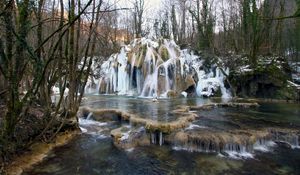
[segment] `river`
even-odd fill
[[[185,128],[181,129],[181,133],[186,134],[189,140],[185,143],[179,142],[176,134],[162,134],[165,141],[161,144],[153,143],[135,146],[124,149],[117,147],[111,135],[111,131],[122,126],[133,128],[130,122],[110,121],[97,121],[95,117],[80,118],[80,125],[82,132],[66,145],[55,149],[41,162],[22,174],[53,174],[57,175],[62,174],[128,174],[132,175],[137,174],[300,174],[300,151],[299,147],[300,109],[299,104],[272,103],[261,103],[258,108],[215,108],[203,111],[189,111],[199,116]],[[86,97],[83,105],[94,109],[116,109],[140,116],[142,118],[149,119],[160,122],[172,122],[183,116],[171,112],[181,106],[200,106],[207,103],[220,102],[201,98],[190,98],[160,99],[156,102],[151,99],[115,96],[90,95]],[[268,132],[268,138],[265,134],[262,138],[253,137]],[[146,138],[151,139],[151,133],[145,131]],[[217,145],[220,141],[224,146]],[[196,137],[199,141],[193,141]]]

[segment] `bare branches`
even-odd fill
[[[70,21],[62,26],[60,27],[46,38],[43,42],[36,50],[37,50],[42,47],[55,35],[59,32],[66,27],[68,28],[64,30],[66,30],[76,22],[85,11],[90,5],[92,2],[92,0],[89,0],[88,2],[80,13],[74,17],[75,18],[71,20],[73,21]]]
[[[293,19],[300,18],[300,14],[296,14],[296,15],[285,16],[281,17],[269,18],[261,18],[261,20],[280,20]]]
[[[127,10],[131,10],[134,8],[114,8],[116,9],[112,9],[100,10],[99,13],[109,13],[119,11]],[[87,14],[91,14],[96,13],[98,12],[84,12]]]

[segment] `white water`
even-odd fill
[[[225,151],[229,158],[236,159],[243,159],[254,158],[254,155],[251,153],[247,152],[243,151],[245,152],[230,151]]]
[[[214,153],[218,153],[218,156],[222,157],[226,157],[234,159],[245,159],[254,158],[254,154],[251,152],[247,151],[245,147],[241,146],[240,149],[234,150],[236,149],[227,148],[222,152],[220,152],[216,150],[209,150],[198,147],[194,145],[195,146],[189,145],[188,144],[186,145],[181,146],[177,145],[172,147],[173,150],[180,151],[180,150],[192,152],[199,152]]]
[[[218,156],[222,157],[226,157],[234,159],[245,159],[254,158],[256,152],[254,151],[263,152],[269,152],[273,151],[273,148],[277,146],[276,142],[280,142],[289,145],[292,149],[296,149],[300,148],[299,143],[298,136],[294,135],[290,135],[292,136],[285,136],[280,138],[279,140],[275,138],[268,140],[261,138],[263,139],[259,139],[252,145],[247,145],[247,146],[239,144],[231,143],[226,143],[223,148],[217,148],[223,150],[221,151],[212,149],[212,150],[207,149],[207,148],[202,146],[201,144],[199,145],[195,143],[183,143],[185,144],[179,143],[175,143],[175,144],[172,148],[175,150],[183,150],[193,152],[205,152],[218,153]],[[185,129],[187,130],[199,128],[203,128],[201,126],[192,124],[190,126]]]
[[[270,141],[260,140],[256,142],[253,147],[254,150],[262,152],[270,152],[272,148],[272,147],[276,146],[276,143],[274,141]]]
[[[201,129],[208,128],[206,126],[202,126],[194,124],[190,124],[187,128],[184,129],[187,130],[192,130],[197,129]]]
[[[106,122],[100,122],[88,119],[79,118],[79,125],[80,129],[82,132],[83,133],[95,136],[98,138],[106,138],[111,136],[104,134],[103,135],[103,131],[106,130],[103,128],[109,124]]]

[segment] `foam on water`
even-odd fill
[[[88,119],[79,118],[79,125],[82,126],[92,125],[97,126],[104,126],[109,124],[106,122],[99,122],[94,120]]]
[[[270,152],[272,147],[276,146],[276,143],[273,141],[266,141],[262,143],[261,144],[258,140],[254,145],[253,148],[254,150],[264,152]]]
[[[102,128],[108,125],[108,123],[106,122],[99,122],[94,120],[88,119],[79,118],[79,127],[82,132],[83,133],[95,136],[97,138],[101,139],[111,137],[108,135],[103,134],[104,128]]]
[[[228,157],[234,159],[247,159],[252,158],[250,159],[254,158],[254,155],[252,153],[246,152],[229,151],[228,151],[226,151],[224,152],[228,155],[224,157]]]
[[[187,128],[184,129],[186,130],[190,130],[197,129],[201,129],[208,128],[206,126],[202,126],[194,124],[190,124]]]

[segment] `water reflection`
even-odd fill
[[[179,117],[171,113],[172,110],[177,109],[179,105],[195,106],[196,105],[198,106],[207,103],[212,102],[208,99],[196,98],[178,98],[170,100],[168,99],[160,99],[156,102],[153,102],[152,99],[138,98],[125,97],[113,96],[103,96],[92,95],[88,96],[82,106],[88,106],[92,108],[98,109],[102,109],[109,108],[122,110],[129,113],[136,114],[141,117],[155,120],[160,121],[171,121],[175,120]]]

